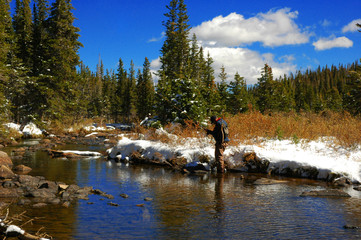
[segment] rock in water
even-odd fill
[[[261,179],[257,179],[253,184],[258,185],[265,185],[280,184],[287,183],[287,181],[283,180],[279,180],[264,178],[259,178]]]
[[[350,195],[345,192],[341,190],[335,189],[327,189],[325,190],[315,190],[307,192],[304,192],[299,196],[304,197],[310,196],[313,197],[351,197]]]
[[[10,168],[11,169],[13,165],[13,163],[11,159],[6,152],[0,151],[0,165],[4,165]]]

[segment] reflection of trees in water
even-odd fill
[[[34,208],[30,205],[18,206],[15,204],[11,205],[10,212],[13,214],[21,213],[26,211],[25,216],[34,220],[31,224],[27,224],[23,227],[30,233],[36,233],[40,228],[44,228],[43,231],[51,235],[55,234],[57,239],[68,239],[73,235],[76,228],[77,214],[77,202],[72,202],[69,208],[66,208],[60,205],[51,205],[41,208]],[[77,179],[90,179],[91,161],[56,159],[52,159],[46,152],[38,151],[22,160],[30,167],[33,169],[31,175],[43,176],[46,180],[62,182],[69,184],[77,184]],[[80,178],[77,174],[81,174]]]
[[[191,175],[185,176],[181,174],[173,173],[162,176],[157,176],[151,179],[143,186],[151,190],[154,194],[154,198],[153,202],[155,210],[155,217],[158,218],[159,226],[162,230],[161,234],[168,237],[172,236],[186,238],[192,237],[193,238],[197,235],[202,236],[200,229],[209,232],[216,232],[222,235],[223,230],[224,208],[224,195],[223,191],[224,177],[216,175],[196,176]]]

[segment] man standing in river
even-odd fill
[[[216,116],[211,116],[210,120],[213,125],[215,125],[213,130],[205,130],[207,131],[207,135],[210,134],[213,136],[216,142],[215,147],[215,160],[217,168],[217,172],[220,173],[224,173],[225,169],[223,157],[223,154],[227,145],[229,141],[228,134],[229,134],[228,130],[228,126],[226,122],[226,121],[221,118],[217,118]]]

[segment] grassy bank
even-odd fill
[[[361,117],[354,117],[347,113],[324,112],[320,114],[310,113],[280,113],[262,114],[256,111],[247,113],[223,117],[228,122],[231,140],[230,145],[238,145],[239,143],[252,144],[270,139],[277,139],[281,140],[288,139],[292,141],[296,144],[302,141],[317,140],[321,138],[328,139],[332,139],[334,144],[348,148],[356,147],[361,145]],[[58,135],[66,134],[70,128],[74,134],[79,134],[84,135],[86,132],[83,127],[92,125],[92,123],[96,123],[100,126],[105,125],[106,120],[102,119],[83,119],[78,122],[55,122],[47,130],[51,133]],[[181,138],[192,137],[206,137],[205,131],[199,126],[190,121],[185,124],[185,126],[169,124],[163,127],[168,132],[180,136]],[[157,134],[155,129],[139,127],[139,122],[135,124],[135,131],[146,135],[148,139],[159,140],[163,142],[173,141],[165,135],[161,135]],[[0,139],[4,139],[19,138],[17,131],[6,131],[2,128]],[[208,123],[208,129],[214,128]],[[116,132],[121,133],[120,129]]]
[[[349,148],[355,147],[361,144],[361,117],[353,117],[347,113],[324,112],[320,114],[310,113],[282,113],[262,114],[258,112],[248,112],[250,113],[240,114],[232,116],[225,116],[224,119],[228,122],[231,140],[230,145],[237,145],[240,143],[254,143],[255,138],[261,141],[268,139],[280,139],[278,140],[288,139],[296,143],[307,140],[316,140],[323,138],[332,139],[334,144]],[[175,128],[171,125],[165,126],[165,130],[182,137],[200,137],[205,136],[205,132],[197,125],[189,123],[184,127],[179,127]],[[148,137],[163,141],[167,141],[166,137],[160,138],[156,135],[149,134],[149,130],[142,129],[142,133],[148,131]],[[209,124],[208,128],[213,128]]]

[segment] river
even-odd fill
[[[326,183],[307,179],[275,178],[285,180],[285,183],[269,185],[254,185],[255,179],[269,177],[264,175],[237,173],[228,173],[222,176],[211,173],[203,175],[186,175],[166,169],[150,166],[136,166],[107,161],[103,158],[82,159],[78,160],[52,159],[45,152],[39,151],[14,161],[14,165],[23,164],[34,169],[29,175],[42,176],[49,180],[84,186],[92,186],[114,196],[114,200],[91,194],[88,200],[80,200],[72,203],[69,208],[53,205],[42,208],[33,208],[29,205],[19,206],[15,203],[10,206],[11,215],[24,212],[29,219],[34,219],[32,225],[28,224],[22,227],[33,234],[40,228],[55,239],[85,239],[89,240],[106,239],[361,239],[361,229],[344,229],[343,225],[361,226],[361,193],[350,188],[344,189],[352,198],[299,197],[302,192],[318,189],[331,188]],[[105,151],[105,146],[63,145],[61,149],[72,150]],[[25,145],[32,145],[35,141],[25,141]],[[12,148],[5,149],[10,155]]]

